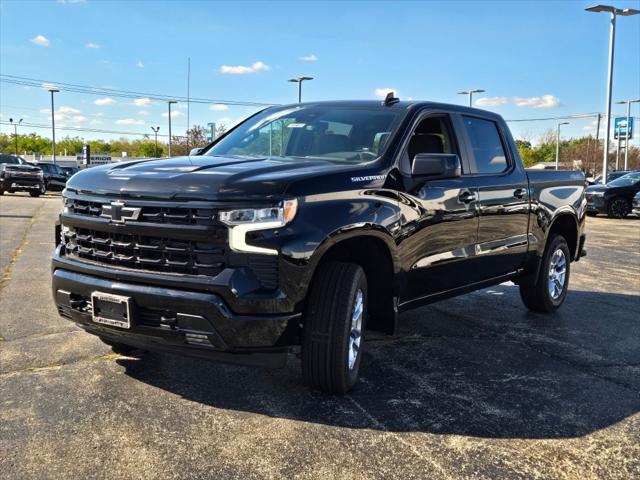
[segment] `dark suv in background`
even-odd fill
[[[59,166],[52,163],[41,162],[31,163],[43,170],[45,186],[46,190],[55,190],[60,191],[64,189],[69,175]]]
[[[585,193],[587,201],[587,214],[593,216],[600,213],[616,218],[625,218],[632,210],[632,202],[635,194],[640,191],[640,171],[634,171],[613,180],[604,185],[594,185],[587,188]]]
[[[25,160],[18,156],[4,154],[0,154],[0,196],[6,191],[10,193],[18,191],[28,191],[31,196],[35,197],[45,193],[45,187],[42,170],[37,167],[29,165]]]

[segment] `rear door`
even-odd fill
[[[403,175],[404,188],[399,192],[401,216],[400,248],[406,280],[401,303],[405,303],[472,283],[476,280],[474,272],[469,269],[466,260],[474,251],[478,226],[475,179],[469,173],[469,166],[456,138],[451,115],[445,112],[429,112],[422,114],[416,121],[401,153],[400,168]],[[442,154],[458,154],[462,160],[462,176],[445,179],[413,178],[410,173],[413,159],[417,153]]]
[[[514,156],[515,147],[506,126],[495,118],[470,115],[460,115],[461,122],[464,126],[464,138],[469,154],[470,169],[474,184],[478,192],[479,225],[476,249],[477,264],[487,279],[511,273],[523,265],[528,247],[529,195],[528,180],[520,159]]]

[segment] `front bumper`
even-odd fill
[[[599,213],[606,213],[606,204],[604,198],[604,196],[600,195],[587,195],[587,205],[586,207],[588,212]]]
[[[90,333],[109,340],[147,349],[165,351],[213,359],[226,362],[274,367],[282,366],[296,334],[300,314],[251,316],[233,314],[219,296],[211,293],[123,282],[83,274],[54,267],[53,278],[53,295],[60,315],[73,321]],[[129,297],[134,301],[130,329],[122,329],[92,322],[91,294],[96,291]]]
[[[4,176],[1,180],[2,190],[26,191],[39,190],[39,191],[44,190],[44,181],[38,177]]]

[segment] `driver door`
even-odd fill
[[[469,176],[469,165],[454,134],[454,123],[457,119],[445,113],[428,113],[419,118],[402,154],[401,165],[404,172],[404,191],[400,192],[401,224],[401,250],[403,258],[403,268],[406,273],[405,297],[399,303],[409,303],[433,295],[456,289],[477,281],[478,277],[469,267],[468,259],[474,252],[478,229],[477,189],[473,178]],[[461,161],[462,171],[456,178],[435,179],[411,176],[412,163],[418,153],[437,154],[457,154]]]

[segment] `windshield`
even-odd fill
[[[609,186],[619,187],[624,186],[630,186],[640,182],[640,172],[633,172],[635,173],[630,173],[616,179],[612,181],[607,184]]]
[[[19,157],[7,155],[4,155],[0,157],[0,163],[7,164],[18,165],[26,163]]]
[[[251,118],[236,128],[207,151],[205,155],[220,156],[307,158],[321,159],[342,163],[359,163],[371,161],[383,153],[386,143],[402,117],[402,110],[378,107],[342,107],[313,105],[295,107],[271,108]]]

